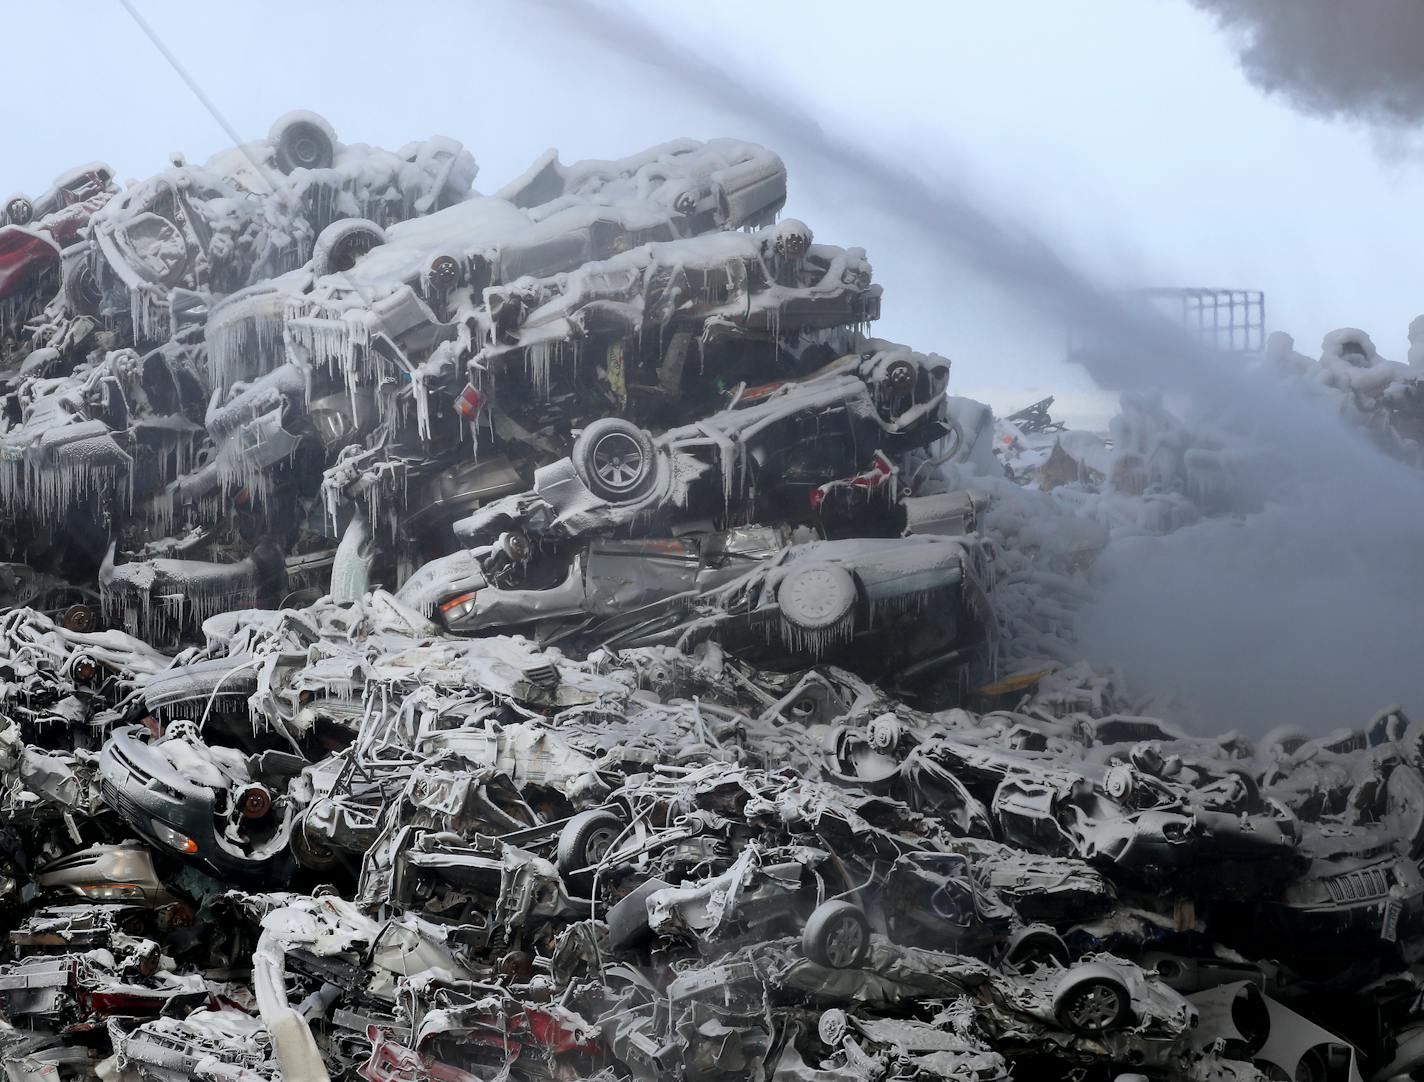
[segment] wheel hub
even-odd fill
[[[634,440],[622,433],[610,433],[598,441],[593,450],[594,471],[601,481],[613,489],[623,491],[633,487],[642,475],[644,463],[642,451]]]

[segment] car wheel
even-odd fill
[[[881,375],[880,386],[884,396],[882,400],[893,415],[902,411],[912,400],[917,380],[918,373],[915,367],[906,360],[897,360],[890,363]]]
[[[1007,942],[1002,960],[1004,964],[1019,969],[1033,968],[1052,963],[1066,968],[1070,960],[1067,946],[1059,935],[1050,929],[1042,927],[1027,927],[1015,932]]]
[[[817,1025],[817,1036],[822,1043],[832,1050],[839,1050],[849,1029],[849,1023],[848,1018],[844,1010],[837,1008],[830,1008],[820,1015]]]
[[[566,876],[599,863],[604,859],[626,828],[620,816],[606,809],[592,809],[575,815],[561,830],[557,847],[556,866]]]
[[[17,195],[8,200],[5,205],[4,218],[4,224],[23,226],[28,224],[33,220],[34,210],[32,203],[25,196]]]
[[[590,491],[602,499],[615,503],[631,501],[644,493],[650,486],[655,476],[653,440],[647,432],[627,421],[617,418],[602,418],[586,427],[575,442],[572,452],[572,460],[576,473]]]
[[[90,258],[86,257],[75,264],[70,272],[65,275],[62,285],[63,295],[70,308],[77,314],[93,316],[99,314],[103,301],[103,294],[96,277],[94,267]]]
[[[312,258],[312,274],[317,277],[332,273],[349,271],[361,256],[385,242],[385,234],[379,225],[367,219],[350,218],[338,221],[324,229],[316,241]]]
[[[808,648],[817,654],[826,643],[848,639],[853,623],[857,591],[855,580],[845,568],[830,563],[809,563],[794,567],[781,581],[776,594],[784,629],[792,648]]]
[[[78,633],[91,633],[97,631],[99,626],[99,612],[94,606],[82,604],[73,604],[66,609],[61,619],[62,626],[67,630]]]
[[[846,900],[833,900],[822,904],[813,912],[803,930],[801,940],[803,954],[814,963],[833,969],[848,969],[860,966],[869,952],[870,941],[868,921],[860,908]]]
[[[338,864],[338,855],[334,850],[308,836],[303,822],[299,820],[292,827],[289,837],[292,852],[298,864],[313,871],[323,872]]]
[[[1055,1012],[1059,1022],[1067,1031],[1086,1036],[1098,1036],[1119,1028],[1128,1021],[1130,1014],[1130,998],[1126,989],[1121,983],[1105,977],[1088,977],[1071,984],[1058,993],[1055,999]]]
[[[299,111],[284,115],[275,122],[268,137],[274,145],[276,164],[283,173],[288,174],[299,168],[314,169],[328,168],[334,163],[335,149],[335,133],[322,118],[312,113]]]

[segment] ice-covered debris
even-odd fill
[[[114,190],[104,168],[77,169],[38,200],[9,201],[1,241],[39,254],[0,313],[0,808],[1,1050],[13,1078],[86,1082],[633,1079],[1176,1079],[1357,1078],[1358,1063],[1398,1077],[1413,1071],[1422,927],[1420,727],[1398,706],[1323,737],[1288,727],[1204,736],[1084,648],[1080,620],[1148,543],[1189,546],[1258,514],[1236,436],[1148,395],[1127,398],[1109,434],[1066,431],[1044,400],[1005,418],[949,389],[950,361],[867,334],[881,302],[864,249],[829,244],[782,209],[786,171],[773,152],[738,140],[676,141],[622,159],[562,164],[552,151],[492,197],[473,194],[474,159],[454,140],[433,136],[391,152],[341,141],[321,117],[299,110],[258,141]],[[1362,331],[1339,331],[1315,361],[1278,336],[1251,366],[1307,387],[1406,460],[1424,435],[1414,371],[1380,359]]]

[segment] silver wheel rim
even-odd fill
[[[848,916],[836,921],[826,938],[826,955],[835,968],[849,967],[857,958],[865,940],[864,931],[859,922]]]
[[[1109,1027],[1117,1020],[1119,1008],[1119,994],[1108,985],[1096,985],[1077,994],[1069,1007],[1067,1014],[1070,1021],[1075,1025],[1087,1030],[1100,1031]]]
[[[611,490],[622,492],[634,487],[642,477],[645,463],[643,449],[634,437],[622,432],[613,432],[603,436],[594,445],[591,456],[593,472],[598,479]]]
[[[610,850],[616,836],[615,830],[611,826],[598,828],[591,832],[585,844],[585,856],[587,863],[591,865],[601,863]]]

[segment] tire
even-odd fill
[[[324,872],[335,866],[340,861],[336,851],[308,837],[304,822],[299,819],[292,826],[289,837],[291,851],[299,865],[313,871]]]
[[[268,137],[274,145],[276,166],[286,175],[299,168],[316,169],[330,168],[334,161],[336,141],[334,131],[326,121],[316,114],[304,111],[296,111],[280,117],[273,125]]]
[[[312,259],[312,273],[316,277],[350,270],[361,256],[385,242],[385,235],[381,227],[367,219],[350,218],[337,221],[322,231],[315,244]]]
[[[842,899],[825,902],[814,911],[804,927],[801,938],[802,951],[807,959],[826,968],[839,969],[858,968],[865,960],[870,947],[869,924],[862,910],[851,902]]]
[[[1055,1015],[1064,1029],[1079,1035],[1095,1037],[1123,1027],[1130,1019],[1130,997],[1125,987],[1119,982],[1107,977],[1091,976],[1064,985],[1055,997]]]
[[[584,429],[574,444],[571,457],[575,471],[586,487],[598,497],[611,503],[626,503],[638,498],[650,488],[655,478],[655,451],[652,438],[646,431],[621,418],[604,418],[594,422]]]
[[[33,205],[28,198],[22,195],[14,195],[5,204],[2,224],[6,224],[22,226],[27,225],[33,220],[34,214]]]
[[[1047,927],[1026,927],[1019,930],[1010,937],[1004,951],[1002,963],[1018,969],[1035,967],[1051,962],[1066,968],[1069,964],[1070,958],[1067,946],[1057,933]]]
[[[103,293],[96,276],[92,258],[86,257],[73,266],[72,270],[64,276],[62,284],[63,296],[68,305],[76,314],[94,316],[99,314],[103,303]]]
[[[777,596],[782,622],[796,632],[817,642],[834,641],[848,638],[858,594],[854,578],[845,568],[829,563],[812,562],[794,566],[778,585]]]
[[[661,390],[671,398],[675,399],[681,393],[685,366],[690,356],[694,338],[692,334],[687,332],[679,332],[671,337],[658,370],[658,383]]]
[[[555,863],[559,871],[567,877],[601,861],[624,830],[625,824],[620,816],[606,809],[592,809],[578,814],[568,821],[560,832]]]

